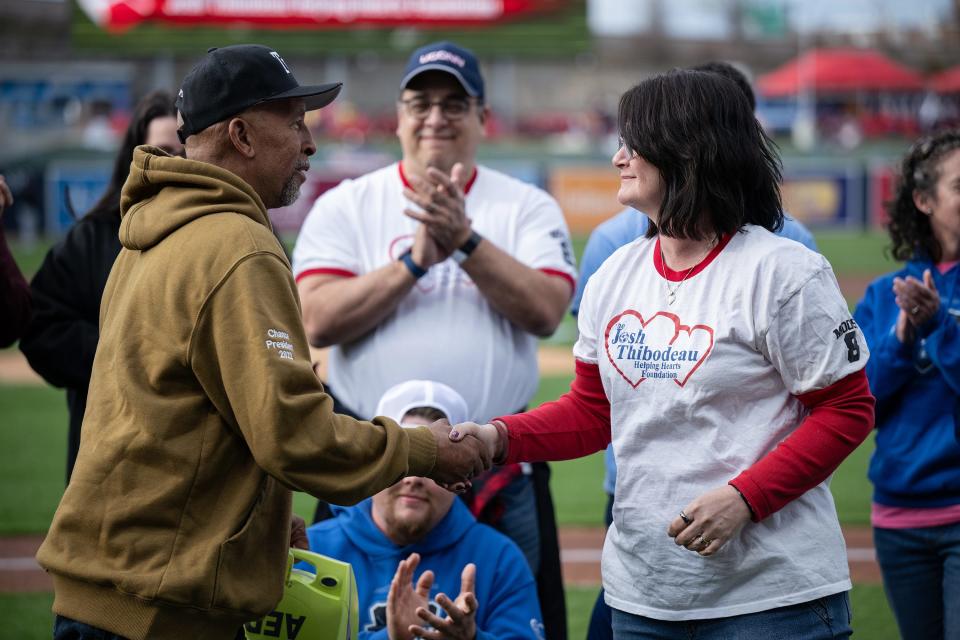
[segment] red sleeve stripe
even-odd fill
[[[356,277],[357,274],[345,269],[333,268],[312,268],[304,271],[297,275],[295,279],[298,284],[305,277],[316,275],[334,275],[342,277]]]
[[[798,427],[773,450],[729,482],[741,492],[753,511],[755,521],[761,520],[824,481],[840,464],[870,433],[874,425],[874,401],[864,370],[860,370],[825,388],[795,396],[811,411]]]
[[[495,419],[502,421],[506,425],[508,432],[507,462],[558,460],[578,458],[604,449],[610,443],[610,406],[603,387],[598,366],[577,360],[575,364],[576,374],[569,391],[554,402],[546,403],[526,413]]]
[[[571,288],[571,296],[576,288],[576,283],[574,277],[567,273],[556,269],[548,268],[541,268],[540,271],[550,276],[559,277],[567,281]]]

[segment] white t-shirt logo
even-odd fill
[[[671,380],[682,388],[692,375],[706,360],[713,348],[714,328],[700,324],[689,326],[683,325],[677,315],[663,311],[658,312],[648,320],[644,320],[639,312],[629,309],[613,317],[607,324],[605,335],[605,347],[608,359],[617,372],[635,389],[646,379]]]
[[[272,56],[279,62],[287,74],[291,74],[290,70],[280,55],[276,51],[271,51],[270,54]]]

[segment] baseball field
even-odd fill
[[[52,621],[49,610],[52,598],[46,576],[36,568],[31,556],[47,528],[63,488],[66,444],[67,416],[63,391],[51,388],[32,375],[15,348],[0,351],[0,621],[0,638],[50,638]],[[605,499],[602,489],[603,466],[602,453],[584,459],[554,464],[552,486],[561,532],[571,638],[583,638],[599,580],[598,563]],[[855,586],[852,595],[855,636],[880,640],[897,637],[896,628],[884,597],[875,563],[869,529],[870,486],[865,473],[873,444],[871,437],[839,468],[831,484],[847,539]],[[885,237],[876,232],[832,231],[815,234],[821,250],[832,263],[847,301],[853,307],[871,278],[896,266],[883,252]],[[544,341],[541,356],[541,386],[533,405],[554,398],[566,390],[573,373],[568,350],[576,335],[575,323],[567,319],[554,337]],[[16,259],[28,277],[37,269],[48,246],[39,244],[32,247],[14,246]],[[294,505],[301,516],[310,517],[313,499],[298,494]],[[580,237],[576,244],[579,255],[585,239]]]

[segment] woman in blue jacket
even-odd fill
[[[872,515],[875,543],[887,593],[903,638],[960,638],[960,447],[956,415],[960,390],[960,265],[960,131],[949,131],[918,141],[905,157],[895,199],[888,205],[893,257],[907,262],[903,269],[875,280],[868,288],[854,315],[867,339],[871,354],[866,370],[876,400],[876,447],[868,472],[874,487]]]

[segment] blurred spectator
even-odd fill
[[[893,257],[907,262],[903,268],[873,281],[853,314],[869,344],[870,358],[865,369],[876,400],[876,447],[870,461],[869,476],[874,486],[871,520],[874,530],[874,541],[885,589],[904,639],[960,638],[960,454],[957,410],[960,397],[960,327],[957,320],[960,312],[960,174],[960,131],[951,131],[917,141],[904,158],[898,188],[888,208]]]
[[[476,156],[489,112],[479,63],[471,52],[442,41],[413,52],[400,85],[396,130],[403,152],[402,161],[342,184],[320,197],[302,227],[293,256],[307,337],[315,347],[330,346],[328,392],[338,400],[338,411],[370,418],[381,395],[392,386],[411,377],[438,379],[462,392],[478,420],[524,408],[538,389],[537,337],[554,333],[568,306],[576,273],[566,224],[556,201],[543,191],[476,163]],[[554,640],[566,638],[566,619],[554,511],[549,489],[549,468],[544,462],[528,467],[511,464],[477,480],[473,512],[481,522],[493,524],[519,545],[537,577],[547,636]]]
[[[0,302],[5,310],[0,315],[0,348],[5,348],[13,344],[21,335],[30,317],[31,303],[29,289],[25,279],[17,266],[8,246],[2,224],[0,224]],[[3,175],[0,175],[0,221],[1,223],[4,211],[12,205],[14,200],[10,189],[7,185]]]
[[[72,227],[63,240],[51,249],[30,284],[35,306],[33,316],[20,344],[20,348],[35,371],[53,386],[66,388],[69,414],[67,481],[70,477],[79,447],[81,424],[86,406],[87,392],[98,336],[100,302],[109,273],[121,247],[118,235],[120,226],[120,191],[129,173],[134,147],[143,144],[156,146],[171,154],[181,154],[183,149],[176,133],[176,113],[172,96],[164,92],[154,92],[144,97],[137,106],[114,163],[112,175],[106,192],[87,214]]]
[[[541,640],[541,619],[534,579],[518,547],[508,538],[488,526],[479,524],[460,500],[428,478],[409,476],[354,507],[336,508],[337,516],[307,528],[310,549],[352,565],[359,591],[360,639],[412,640],[416,636],[435,637],[423,628],[431,625],[444,638],[470,640],[505,638]],[[404,427],[414,427],[445,419],[452,423],[465,421],[469,416],[465,400],[454,389],[434,381],[410,380],[387,390],[375,413],[396,419]],[[430,614],[416,614],[420,607]]]

